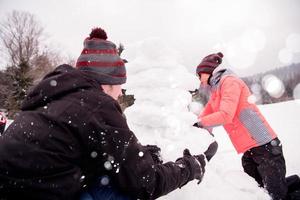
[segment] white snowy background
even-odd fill
[[[187,69],[179,63],[177,53],[159,38],[149,38],[130,47],[124,56],[131,61],[127,64],[128,76],[128,81],[124,87],[127,89],[127,94],[134,94],[136,99],[134,105],[126,109],[125,113],[130,127],[138,137],[142,144],[155,144],[161,147],[164,161],[174,160],[181,156],[184,148],[189,148],[193,154],[198,154],[203,152],[213,139],[205,130],[192,127],[197,118],[194,113],[199,113],[203,106],[192,101],[192,98],[188,91],[199,87],[199,82],[196,76],[187,71]],[[269,199],[268,194],[263,189],[259,188],[254,180],[244,173],[241,164],[241,155],[238,155],[232,145],[224,129],[221,127],[214,130],[215,138],[219,144],[219,148],[215,157],[207,164],[205,176],[201,184],[197,185],[195,181],[159,199],[169,200],[192,199],[227,200],[237,199],[250,200],[262,199],[261,200]],[[300,119],[297,114],[300,114],[300,100],[296,100],[275,104],[259,106],[261,110],[282,141],[287,167],[287,175],[295,174],[299,174],[300,170],[300,160],[298,155],[300,136],[298,126]],[[268,81],[264,84],[269,93],[275,96],[282,92],[283,88],[280,81],[273,77],[270,81],[267,76]],[[294,92],[295,97],[299,97],[299,85]],[[251,98],[250,101],[256,101]]]

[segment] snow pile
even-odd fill
[[[188,90],[193,90],[198,87],[199,83],[196,76],[188,72],[186,68],[179,63],[178,55],[157,38],[151,38],[136,45],[127,52],[129,56],[127,67],[128,73],[128,81],[125,87],[127,90],[127,94],[134,94],[136,100],[134,105],[126,109],[125,113],[130,127],[136,135],[142,144],[157,144],[162,150],[162,156],[165,161],[173,161],[177,158],[182,156],[182,152],[184,148],[189,148],[193,154],[202,153],[207,147],[213,139],[205,130],[192,127],[192,124],[196,121],[197,116],[188,110],[189,107],[196,111],[202,106],[191,104],[192,97]],[[250,200],[259,199],[264,200],[269,198],[263,189],[258,188],[256,182],[243,172],[241,165],[240,156],[236,154],[223,128],[217,128],[215,131],[216,137],[220,145],[219,151],[206,168],[206,173],[201,184],[197,185],[195,181],[180,189],[160,198],[161,199],[175,200],[180,199],[208,199],[212,200],[217,199],[227,200],[238,199]]]
[[[188,70],[178,62],[178,55],[158,38],[150,38],[136,45],[135,51],[135,57],[131,58],[127,66],[129,76],[128,81],[125,86],[127,90],[127,94],[134,94],[136,100],[134,106],[127,109],[125,113],[128,119],[129,125],[143,144],[155,144],[160,146],[162,150],[162,156],[167,160],[171,159],[174,160],[182,155],[182,151],[190,143],[196,141],[198,145],[190,148],[191,152],[195,154],[201,153],[205,150],[212,139],[205,131],[200,131],[191,125],[197,120],[197,116],[187,110],[192,98],[188,90],[193,90],[198,87],[198,82],[197,77],[187,71]]]

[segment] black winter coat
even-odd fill
[[[0,198],[15,199],[78,199],[80,193],[86,185],[90,185],[99,176],[107,175],[115,186],[121,191],[134,198],[147,199],[154,199],[167,193],[183,185],[194,178],[194,171],[192,158],[185,158],[186,167],[181,167],[173,162],[161,164],[154,161],[149,151],[139,143],[135,135],[129,128],[118,103],[109,96],[103,93],[92,72],[84,72],[67,65],[61,65],[48,75],[29,93],[22,106],[22,110],[0,139]]]

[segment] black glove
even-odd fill
[[[201,155],[195,155],[193,156],[197,161],[200,166],[200,171],[196,172],[194,176],[194,178],[198,180],[198,184],[202,181],[205,171],[205,164],[206,166],[205,158],[203,154],[199,154]],[[183,151],[183,155],[186,156],[192,156],[189,150],[190,149],[186,149]]]
[[[193,124],[193,126],[199,128],[203,128],[203,126],[201,122],[197,122]]]
[[[208,161],[210,161],[210,160],[216,153],[218,148],[218,144],[215,140],[214,142],[210,144],[208,148],[204,153]]]
[[[148,145],[144,146],[144,149],[147,151],[149,151],[153,159],[156,164],[162,164],[163,162],[162,158],[161,157],[161,153],[160,155],[161,150],[158,146],[154,145]]]
[[[190,172],[190,175],[187,182],[183,183],[180,187],[181,187],[186,184],[190,181],[196,179],[198,180],[198,184],[201,182],[205,172],[205,168],[206,162],[205,164],[205,159],[204,155],[196,155],[192,156],[187,148],[183,152],[183,157],[178,159],[177,158],[176,164],[177,164],[182,168],[189,168]]]

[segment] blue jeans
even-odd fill
[[[88,187],[88,191],[81,194],[80,199],[81,200],[132,200],[131,198],[123,194],[122,194],[118,191],[113,186],[109,184],[104,186],[100,184],[101,178],[100,176],[96,184],[89,188]]]

